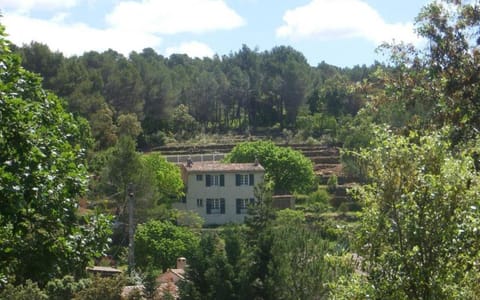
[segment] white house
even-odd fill
[[[242,223],[247,213],[247,206],[255,201],[254,188],[264,180],[265,169],[257,162],[253,163],[230,163],[208,162],[194,162],[190,161],[181,165],[182,175],[186,188],[186,196],[182,203],[175,203],[177,209],[193,211],[197,213],[204,218],[206,225],[231,223]]]

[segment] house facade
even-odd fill
[[[256,186],[264,181],[265,170],[259,163],[230,163],[208,162],[189,162],[181,165],[182,177],[186,187],[185,197],[182,203],[176,203],[174,208],[196,212],[204,219],[205,225],[235,223],[240,223],[244,222],[248,206],[255,201],[254,191]]]

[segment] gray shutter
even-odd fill
[[[235,174],[236,180],[236,186],[240,186],[240,174]]]
[[[252,186],[254,185],[254,174],[249,174],[249,185]]]
[[[240,214],[240,208],[241,210],[240,203],[241,199],[238,199],[237,197],[236,202],[236,213],[239,214]]]
[[[207,214],[211,214],[212,199],[206,199],[206,212]]]
[[[221,214],[225,214],[225,199],[223,198],[221,198],[220,201]]]
[[[211,175],[206,175],[205,177],[206,181],[205,179],[206,185],[207,187],[211,186]]]
[[[225,179],[223,174],[221,175],[220,176],[220,186],[224,186],[225,184]]]

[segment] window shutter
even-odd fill
[[[212,199],[207,199],[206,202],[206,212],[207,214],[211,214]]]
[[[249,185],[252,186],[254,185],[254,174],[249,174]]]
[[[239,202],[242,200],[237,198],[236,201],[236,213],[239,214],[240,214],[240,212],[241,206],[240,208],[241,203]]]
[[[241,178],[240,180],[240,174],[237,174],[235,175],[236,179],[236,186],[240,186],[240,182]]]
[[[206,181],[205,179],[206,185],[207,187],[211,186],[211,175],[206,175],[205,177]]]
[[[221,214],[225,214],[225,199],[223,198],[221,198],[220,201]]]
[[[223,181],[225,181],[223,173],[221,176],[220,174],[220,186],[224,186],[225,182]]]
[[[250,200],[249,203],[250,205],[254,205],[255,201],[255,199],[253,198],[248,199]]]

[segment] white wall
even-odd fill
[[[188,174],[187,181],[186,203],[174,206],[180,209],[186,209],[197,213],[204,218],[206,225],[211,224],[223,224],[231,222],[238,223],[243,223],[246,214],[236,214],[236,198],[247,199],[254,198],[254,187],[263,182],[264,172],[248,172],[244,171],[235,173],[225,172],[224,173],[218,172],[194,173]],[[207,214],[207,198],[215,199],[216,198],[225,198],[225,214]],[[223,174],[225,177],[224,186],[206,186],[206,174],[215,175]],[[236,186],[236,179],[235,174],[254,174],[254,186],[246,185]],[[203,199],[203,207],[197,207],[197,199]],[[202,175],[202,181],[197,181],[196,177],[197,173]]]

